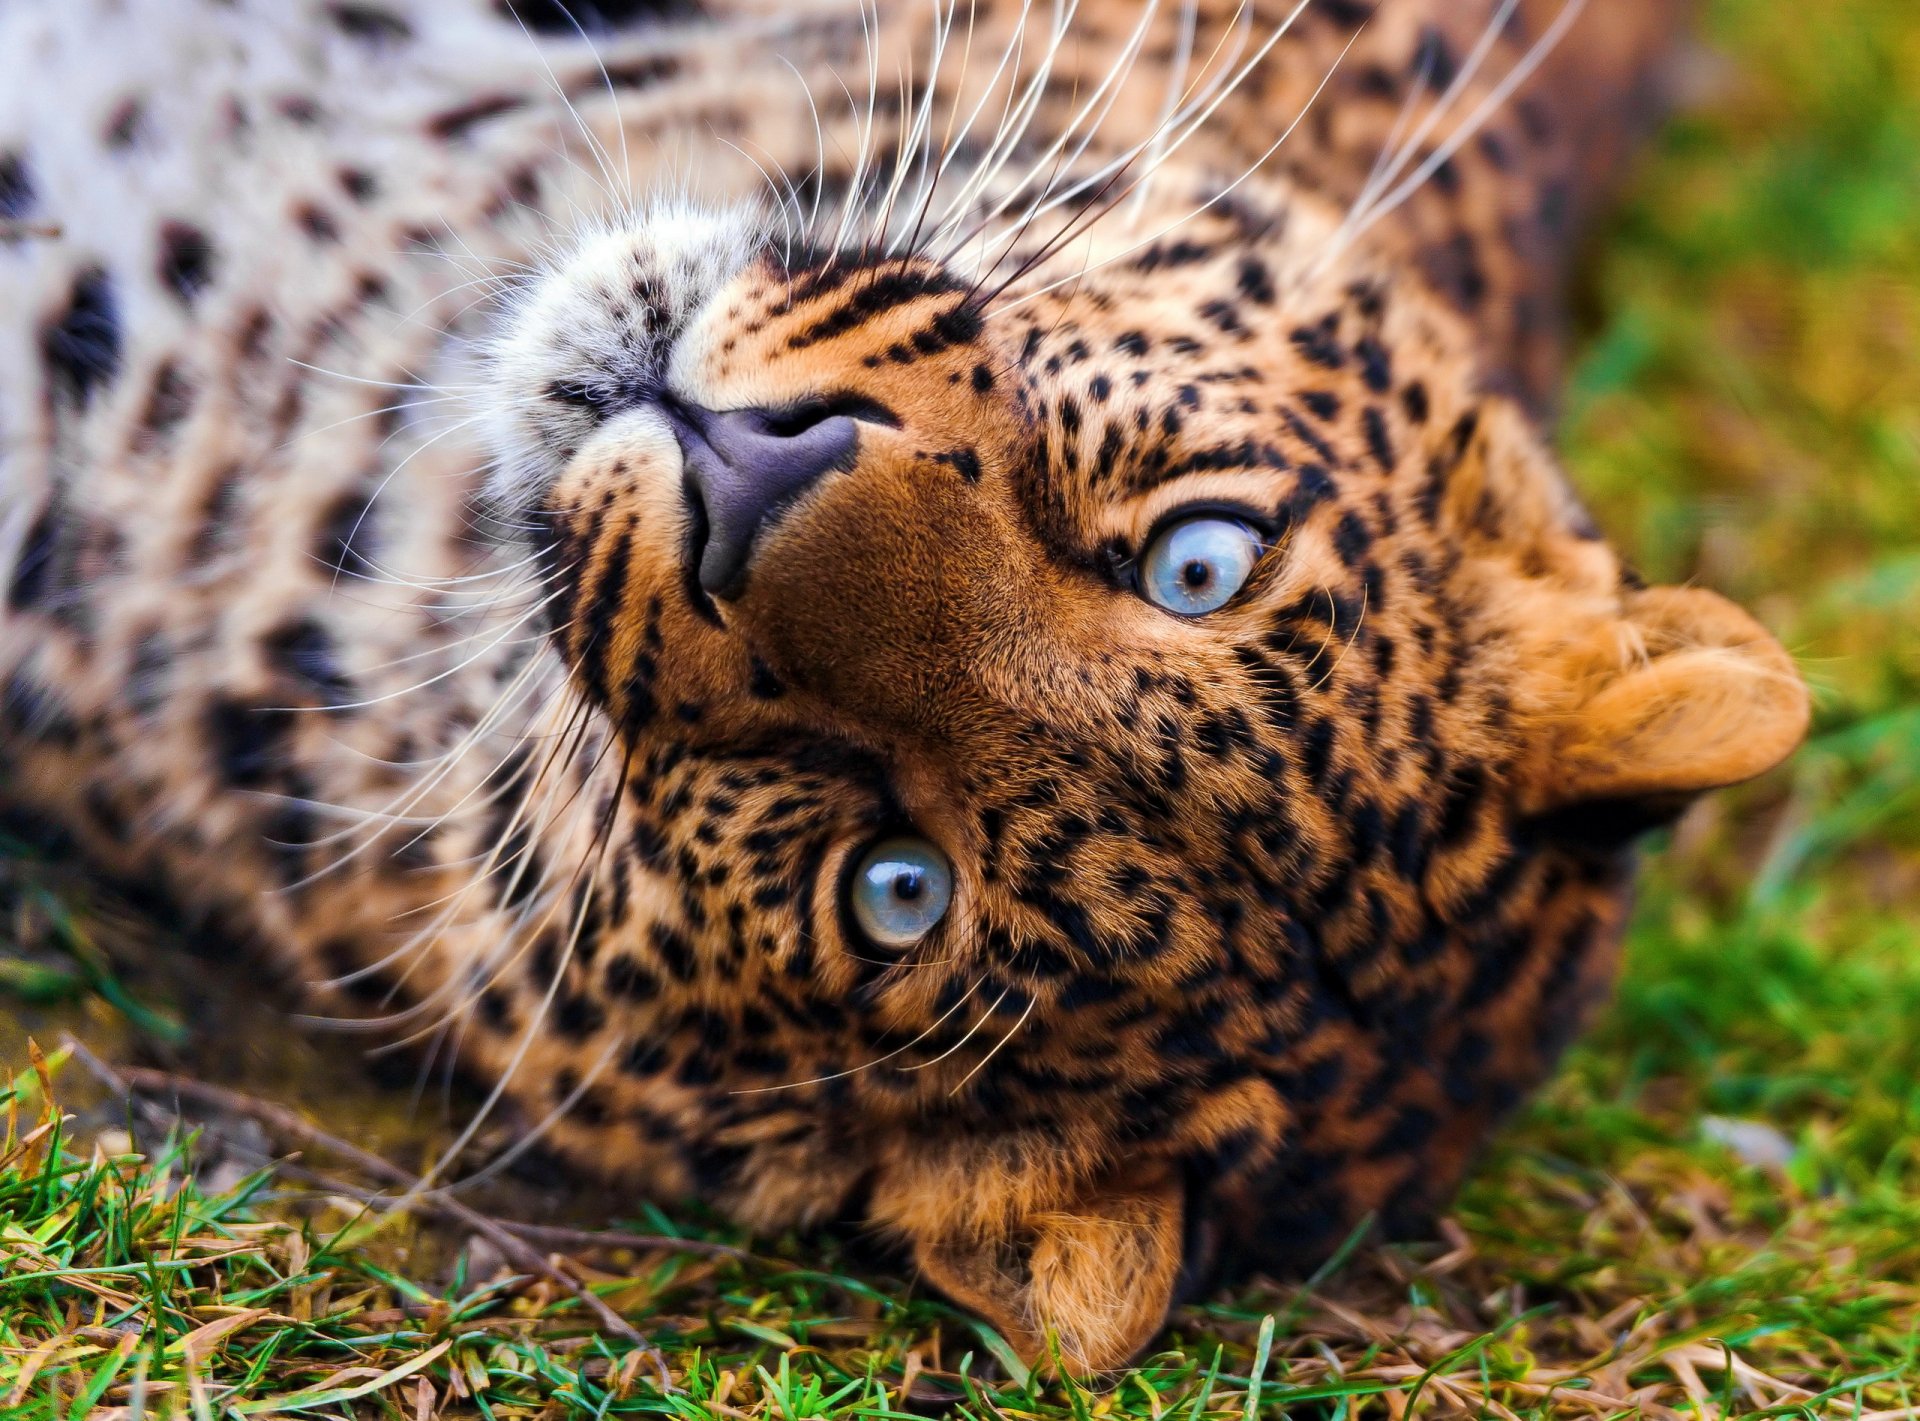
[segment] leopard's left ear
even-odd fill
[[[1809,695],[1789,655],[1752,617],[1722,597],[1701,589],[1667,587],[1628,592],[1620,619],[1610,619],[1581,645],[1567,649],[1568,700],[1545,721],[1523,793],[1528,810],[1549,813],[1596,802],[1681,806],[1702,792],[1751,779],[1783,761],[1803,739],[1809,720]]]

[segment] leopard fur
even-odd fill
[[[1151,1341],[1175,1296],[1226,1266],[1311,1265],[1370,1213],[1395,1234],[1424,1228],[1497,1120],[1547,1071],[1613,973],[1638,829],[1783,759],[1803,733],[1807,701],[1790,661],[1754,621],[1705,590],[1644,588],[1598,535],[1545,448],[1569,251],[1651,101],[1677,6],[1409,0],[1037,6],[844,1],[552,4],[49,0],[0,13],[0,799],[67,832],[103,871],[150,885],[291,969],[323,1012],[454,1054],[583,1164],[649,1196],[700,1195],[758,1229],[863,1217],[904,1239],[927,1277],[1034,1354],[1109,1369]],[[687,500],[664,398],[719,412],[855,401],[858,454],[761,531],[743,588],[716,598],[689,573]],[[1173,510],[1218,504],[1261,519],[1272,541],[1241,596],[1205,620],[1170,616],[1134,589],[1142,542]],[[949,919],[907,951],[881,952],[847,918],[842,885],[863,845],[906,825],[945,849],[958,881]]]

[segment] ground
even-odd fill
[[[563,1281],[532,1273],[514,1238],[553,1247],[560,1234],[503,1234],[493,1218],[553,1217],[557,1186],[523,1180],[473,1196],[488,1217],[366,1212],[353,1191],[382,1183],[292,1119],[246,1101],[188,1102],[210,1131],[185,1153],[57,1044],[70,1031],[110,1062],[150,1059],[309,1109],[320,1127],[415,1165],[442,1117],[431,1092],[408,1125],[406,1093],[337,1067],[356,1050],[275,1030],[276,1005],[223,1010],[224,1047],[196,1028],[226,969],[167,951],[44,849],[0,843],[0,1414],[77,1417],[97,1406],[200,1414],[878,1417],[948,1411],[972,1417],[1490,1415],[1920,1415],[1920,629],[1920,9],[1902,0],[1714,0],[1688,80],[1690,111],[1668,129],[1584,268],[1581,355],[1569,391],[1561,447],[1603,523],[1651,579],[1704,581],[1755,608],[1797,655],[1819,694],[1813,741],[1783,773],[1705,806],[1654,848],[1616,1004],[1475,1173],[1440,1246],[1351,1249],[1308,1286],[1262,1286],[1185,1311],[1142,1369],[1094,1391],[1025,1376],[1000,1340],[887,1273],[858,1239],[741,1239],[698,1219],[584,1199],[571,1212],[653,1236],[634,1248],[573,1243],[590,1288],[659,1348],[659,1364]],[[657,1238],[668,1232],[750,1251],[682,1253]],[[29,1062],[29,1034],[52,1059],[50,1087]],[[44,1130],[48,1088],[74,1118]],[[246,1173],[254,1159],[298,1152],[275,1173]]]

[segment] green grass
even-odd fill
[[[237,1179],[231,1165],[196,1182],[186,1142],[153,1144],[137,1157],[72,1063],[51,1087],[80,1105],[66,1126],[32,1070],[7,1087],[0,1198],[0,1416],[72,1417],[98,1406],[215,1416],[350,1415],[881,1417],[950,1409],[971,1417],[1160,1417],[1707,1414],[1856,1416],[1920,1406],[1920,9],[1904,0],[1716,0],[1705,27],[1723,60],[1700,70],[1701,104],[1667,130],[1586,272],[1587,342],[1571,382],[1563,448],[1600,518],[1651,578],[1706,581],[1756,608],[1797,653],[1819,690],[1816,733],[1792,767],[1687,819],[1649,868],[1616,1004],[1473,1176],[1444,1246],[1357,1250],[1313,1286],[1259,1288],[1188,1310],[1142,1368],[1098,1392],[1012,1375],[999,1339],[825,1238],[754,1240],[750,1259],[686,1255],[658,1245],[584,1255],[580,1275],[662,1349],[675,1385],[663,1392],[647,1355],[590,1329],[577,1298],[545,1279],[501,1273],[439,1224],[362,1211],[337,1160]],[[10,917],[0,920],[1,1051],[71,1027],[105,1054],[166,1041],[182,1011],[142,978],[128,986],[91,943],[92,914],[40,893],[44,867],[0,856]],[[1779,1159],[1749,1164],[1720,1141],[1742,1127]],[[261,1093],[300,1099],[297,1069],[254,1075]],[[657,1235],[673,1225],[648,1211],[628,1221]],[[749,1243],[710,1226],[686,1226],[700,1239]]]

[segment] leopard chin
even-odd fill
[[[1090,0],[1057,15],[994,0],[957,12],[822,3],[791,15],[723,0],[665,26],[610,8],[604,34],[519,27],[479,0],[400,4],[379,31],[324,5],[280,25],[213,5],[196,21],[133,3],[103,58],[88,4],[0,12],[0,52],[37,56],[0,104],[0,224],[0,264],[0,802],[60,824],[105,871],[151,883],[293,967],[324,1009],[372,1030],[448,1038],[579,1166],[659,1197],[698,1195],[754,1228],[858,1217],[901,1239],[928,1281],[994,1324],[1025,1357],[1100,1372],[1145,1349],[1178,1298],[1231,1271],[1312,1266],[1370,1216],[1394,1235],[1427,1228],[1496,1124],[1546,1073],[1612,978],[1639,832],[1785,759],[1805,732],[1808,698],[1791,660],[1758,622],[1706,589],[1645,587],[1599,535],[1545,445],[1566,256],[1626,147],[1676,7],[1503,4],[1489,16],[1440,0],[1161,9]],[[838,73],[855,35],[875,73],[919,76],[890,101]],[[110,115],[84,138],[64,114]]]

